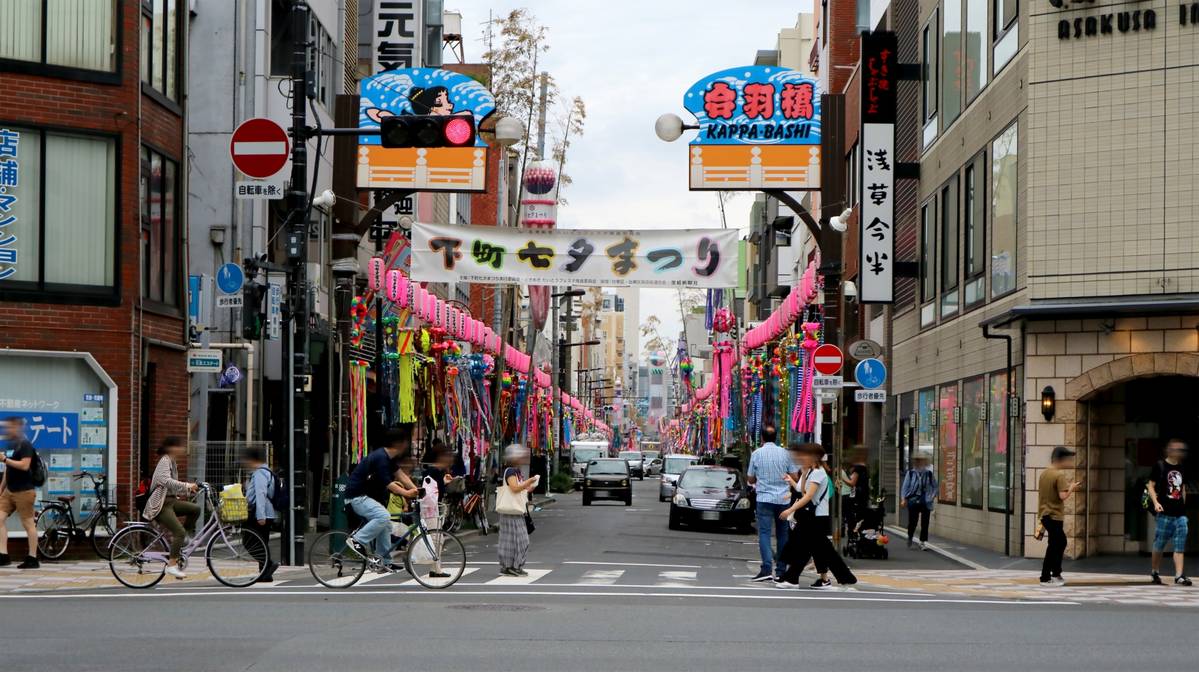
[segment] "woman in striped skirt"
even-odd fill
[[[529,536],[524,515],[516,514],[499,514],[500,530],[497,548],[500,570],[500,574],[514,576],[528,576],[523,567],[526,562],[529,543]],[[539,475],[526,479],[519,467],[528,459],[528,452],[522,445],[512,444],[507,447],[504,452],[505,469],[503,475],[504,484],[524,500],[528,498],[527,493],[535,487],[539,480]]]

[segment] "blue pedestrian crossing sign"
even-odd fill
[[[238,264],[232,263],[226,263],[220,267],[216,275],[216,283],[219,290],[225,294],[229,294],[240,293],[243,287],[245,279],[244,273],[242,269]]]
[[[859,362],[855,368],[854,374],[855,378],[859,385],[866,389],[873,389],[881,387],[886,381],[887,370],[882,361],[876,358],[868,358]]]

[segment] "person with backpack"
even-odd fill
[[[938,485],[928,454],[918,453],[912,456],[912,465],[905,475],[902,483],[900,505],[908,510],[908,536],[907,545],[910,550],[915,546],[914,539],[918,523],[920,528],[919,547],[922,551],[927,549],[930,520],[938,492]]]
[[[1183,464],[1187,453],[1187,445],[1181,439],[1170,439],[1167,443],[1164,459],[1156,462],[1146,487],[1152,504],[1152,511],[1156,518],[1151,560],[1151,584],[1163,585],[1158,571],[1167,545],[1173,545],[1174,584],[1178,586],[1192,586],[1192,581],[1185,575],[1184,566],[1186,543],[1189,532],[1185,501],[1187,496]]]
[[[2,454],[4,471],[0,483],[0,567],[9,565],[7,520],[15,511],[27,535],[28,552],[25,560],[17,566],[21,569],[36,569],[41,566],[37,558],[37,537],[35,509],[38,479],[44,484],[45,468],[32,445],[24,435],[24,418],[13,416],[5,420],[5,437],[8,443],[6,452]]]
[[[268,544],[266,549],[248,549],[263,570],[257,582],[272,582],[274,573],[279,567],[278,563],[272,560],[269,552],[270,536],[280,512],[280,506],[286,501],[287,495],[281,479],[276,476],[265,463],[265,454],[262,448],[254,446],[245,449],[243,456],[243,466],[248,476],[245,487],[249,515],[243,527],[256,533]]]

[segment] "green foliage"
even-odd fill
[[[568,493],[573,487],[573,479],[571,473],[562,471],[552,475],[549,481],[549,491],[559,493]]]

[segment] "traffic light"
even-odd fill
[[[398,115],[381,119],[381,142],[384,147],[393,148],[419,148],[464,147],[473,146],[476,138],[476,129],[472,117],[463,115]]]
[[[245,285],[243,289],[242,320],[242,337],[251,341],[258,341],[262,335],[262,329],[265,322],[264,301],[267,289],[267,285],[251,282]]]

